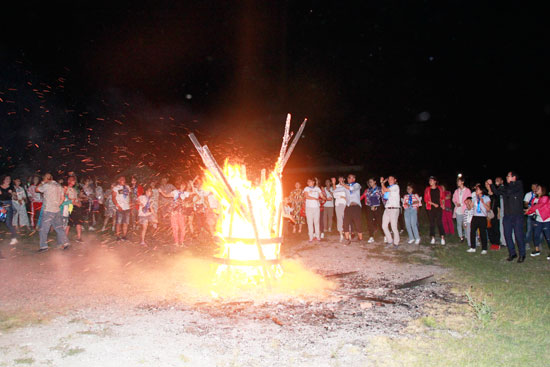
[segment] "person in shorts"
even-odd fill
[[[152,187],[147,187],[144,195],[140,195],[137,200],[139,205],[138,212],[138,219],[139,223],[142,227],[141,236],[141,245],[146,246],[145,238],[148,226],[150,222],[155,229],[157,225],[156,220],[156,216],[154,212],[152,193]]]
[[[82,203],[82,198],[86,195],[77,187],[77,180],[75,176],[69,176],[67,180],[67,185],[65,188],[65,197],[71,202],[72,206],[68,219],[68,224],[65,228],[66,235],[68,236],[71,227],[75,227],[77,236],[75,240],[77,242],[82,242],[82,226],[84,222],[85,218],[85,212],[87,208],[84,207]]]
[[[130,188],[126,185],[126,181],[124,176],[120,176],[117,181],[117,185],[113,188],[112,197],[113,202],[116,208],[116,231],[117,241],[123,240],[127,240],[126,236],[127,236],[128,227],[130,222]]]

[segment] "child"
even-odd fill
[[[420,237],[418,229],[418,209],[421,205],[421,198],[415,193],[412,184],[407,184],[407,194],[402,198],[406,228],[409,236],[408,244],[412,244],[413,242],[417,245],[420,244]]]
[[[157,225],[155,219],[154,211],[152,203],[152,189],[153,188],[149,187],[145,190],[145,194],[138,197],[138,206],[139,204],[138,214],[139,222],[142,226],[141,237],[141,241],[140,245],[146,246],[145,238],[147,230],[149,223],[151,223],[155,229]]]

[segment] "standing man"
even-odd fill
[[[382,190],[378,187],[375,179],[371,177],[368,181],[368,188],[364,192],[361,198],[365,203],[366,208],[367,228],[369,236],[368,243],[372,243],[375,241],[374,236],[377,230],[379,230],[382,226],[382,211],[381,206]]]
[[[503,223],[505,238],[509,253],[508,261],[513,261],[517,256],[515,245],[512,236],[512,231],[514,232],[514,236],[518,246],[519,254],[518,263],[522,263],[525,259],[526,251],[523,224],[523,202],[524,192],[522,182],[518,180],[517,173],[510,171],[506,177],[507,184],[495,187],[491,179],[488,180],[489,185],[491,185],[492,191],[503,197],[505,212],[503,219]]]
[[[361,198],[360,200],[361,192],[360,193],[361,187],[356,181],[356,176],[353,174],[348,174],[347,183],[342,182],[342,186],[346,189],[346,207],[344,213],[344,218],[343,222],[345,238],[348,245],[351,244],[350,230],[349,227],[353,224],[358,236],[358,240],[362,242],[361,214]]]
[[[442,222],[442,209],[445,205],[445,197],[442,188],[438,184],[436,177],[430,175],[429,182],[429,186],[425,188],[424,196],[424,200],[426,204],[426,210],[427,210],[430,223],[430,228],[431,244],[435,244],[435,228],[437,225],[441,239],[441,245],[445,245],[445,233]]]
[[[117,181],[118,184],[113,188],[112,193],[112,199],[114,204],[116,208],[116,231],[117,241],[123,240],[127,240],[126,236],[127,236],[128,227],[130,222],[130,188],[126,185],[125,176],[120,176]],[[121,229],[122,231],[122,238],[121,235]]]
[[[64,250],[68,248],[69,242],[63,227],[63,221],[60,207],[64,200],[64,189],[55,181],[50,173],[46,173],[43,177],[43,181],[35,190],[43,194],[43,203],[42,216],[39,233],[40,241],[40,247],[38,252],[44,252],[48,250],[47,238],[51,227],[53,227],[57,235],[57,242]]]
[[[340,235],[340,242],[343,242],[344,238],[344,229],[343,225],[345,208],[347,207],[346,190],[343,185],[344,183],[344,177],[339,175],[338,180],[339,184],[336,184],[336,178],[332,176],[331,180],[333,191],[335,210],[337,226],[337,229]]]
[[[387,239],[387,247],[395,246],[397,248],[399,245],[400,239],[398,225],[398,221],[400,213],[400,190],[395,177],[390,175],[386,180],[383,176],[380,179],[381,187],[383,194],[383,198],[385,202],[385,208],[382,220],[382,228]],[[390,224],[391,225],[393,236],[389,229]],[[389,184],[387,187],[385,183]]]

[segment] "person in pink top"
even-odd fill
[[[453,212],[451,199],[452,195],[450,191],[446,190],[446,186],[442,184],[441,188],[443,192],[444,203],[442,215],[442,222],[444,230],[447,235],[454,234]]]
[[[534,194],[536,195],[538,200],[529,208],[524,211],[527,216],[532,214],[535,219],[534,228],[534,240],[535,248],[531,254],[531,256],[536,256],[540,255],[541,244],[543,235],[550,249],[550,199],[547,194],[547,188],[543,185],[537,185],[537,187]],[[550,261],[550,253],[546,258]]]
[[[453,194],[452,201],[455,206],[453,214],[453,217],[456,218],[458,235],[460,238],[461,242],[463,242],[465,237],[463,236],[465,235],[463,230],[464,226],[464,221],[465,217],[464,215],[464,211],[466,207],[465,202],[468,197],[471,197],[471,190],[464,185],[464,178],[460,175],[457,180],[457,188]]]

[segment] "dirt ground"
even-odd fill
[[[263,289],[255,296],[242,295],[228,299],[214,299],[205,288],[206,280],[197,283],[197,268],[210,265],[207,260],[213,249],[209,242],[191,243],[185,248],[176,248],[159,240],[156,245],[141,247],[135,242],[115,243],[110,235],[86,232],[83,244],[76,244],[66,251],[52,248],[49,252],[37,254],[37,235],[25,240],[15,247],[1,246],[6,259],[0,262],[0,311],[5,325],[0,331],[0,366],[331,366],[388,365],[385,338],[406,338],[412,336],[410,326],[423,316],[426,308],[436,302],[461,302],[441,280],[446,271],[434,264],[428,246],[402,245],[400,250],[385,250],[383,243],[342,245],[334,235],[319,243],[310,244],[298,237],[285,242],[282,255],[288,264],[298,264],[332,282],[333,286],[311,293],[272,294]],[[406,282],[426,277],[423,281],[411,285]]]

